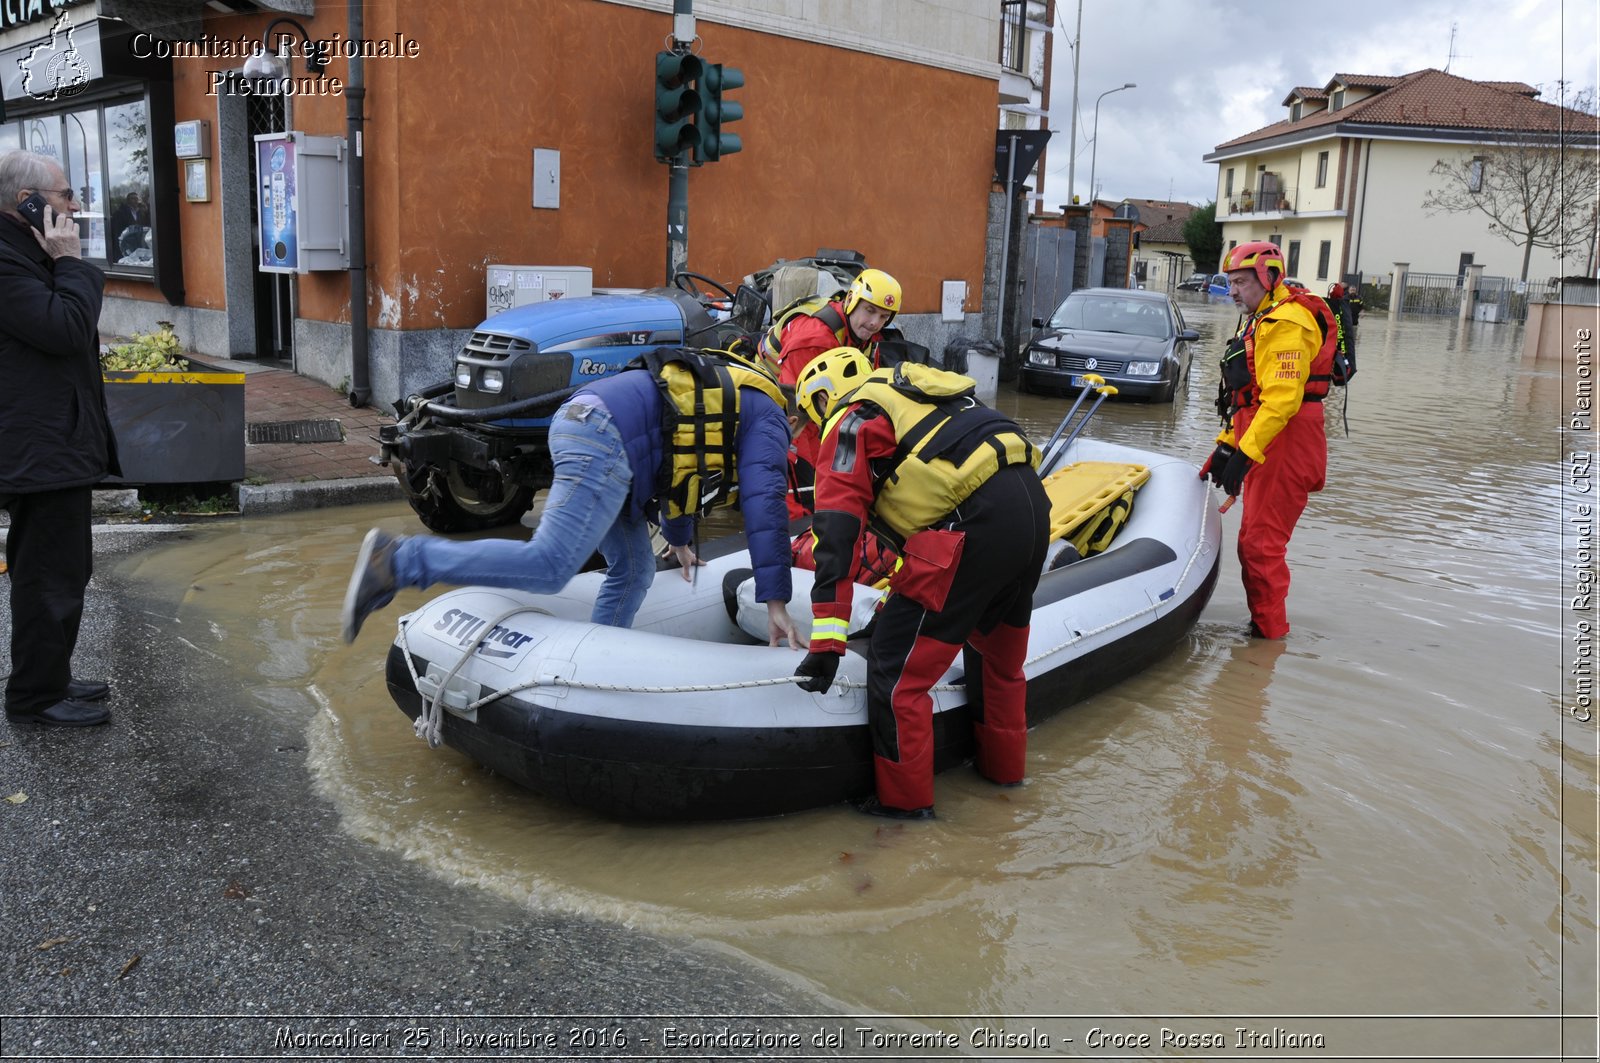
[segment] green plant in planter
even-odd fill
[[[158,330],[147,333],[135,333],[129,342],[111,347],[101,355],[102,370],[107,371],[155,372],[164,371],[186,371],[189,362],[180,356],[183,350],[170,322],[158,322]]]

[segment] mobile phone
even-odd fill
[[[37,230],[42,234],[45,230],[45,219],[44,212],[47,202],[39,193],[33,192],[18,204],[17,211]]]

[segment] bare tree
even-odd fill
[[[1533,248],[1551,248],[1560,259],[1577,258],[1587,260],[1594,252],[1597,222],[1597,189],[1600,185],[1600,119],[1596,115],[1596,93],[1592,87],[1579,94],[1565,107],[1520,100],[1506,109],[1505,131],[1470,153],[1436,161],[1430,172],[1442,179],[1442,185],[1426,193],[1422,205],[1429,214],[1478,212],[1489,218],[1488,232],[1524,249],[1520,279],[1526,282]]]

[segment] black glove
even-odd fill
[[[833,683],[839,664],[840,654],[808,652],[794,673],[796,677],[806,677],[806,681],[799,684],[802,690],[817,693],[825,693]]]
[[[1235,450],[1228,458],[1217,477],[1216,481],[1229,496],[1239,496],[1245,476],[1256,463],[1241,450]]]
[[[1232,445],[1225,443],[1218,443],[1212,454],[1207,459],[1200,471],[1200,478],[1221,485],[1222,472],[1228,461],[1236,452]]]

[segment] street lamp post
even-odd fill
[[[1090,201],[1091,208],[1096,198],[1095,183],[1095,169],[1097,160],[1098,138],[1098,114],[1101,100],[1107,95],[1128,89],[1137,88],[1136,84],[1130,82],[1119,87],[1108,90],[1100,94],[1096,101],[1094,113],[1094,125],[1093,146],[1091,154]]]

